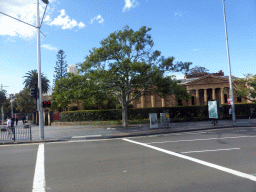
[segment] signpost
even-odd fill
[[[150,128],[153,128],[151,129],[155,128],[159,128],[158,125],[157,113],[151,113],[149,114],[150,118]]]
[[[231,98],[229,99],[228,100],[228,105],[233,105],[233,102]]]
[[[161,128],[166,128],[170,127],[170,124],[169,113],[160,113],[161,124]]]
[[[219,117],[219,106],[217,101],[208,101],[208,110],[209,118],[212,119],[213,119],[214,125],[216,125],[216,121]]]

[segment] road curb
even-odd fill
[[[102,139],[106,139],[130,137],[153,135],[157,135],[175,133],[187,132],[198,131],[214,129],[230,128],[247,127],[256,127],[256,124],[252,124],[250,125],[240,125],[233,126],[235,125],[225,126],[220,126],[214,127],[216,126],[211,127],[201,128],[196,128],[180,130],[165,130],[167,131],[157,129],[152,129],[149,131],[153,131],[155,130],[155,132],[146,132],[148,131],[131,133],[124,134],[120,134],[104,136],[104,135],[100,137],[93,137],[93,135],[90,136],[92,137],[85,137],[80,139],[81,140],[85,140]],[[40,140],[24,141],[19,141],[11,142],[13,141],[0,143],[0,145],[20,144],[25,144],[32,143],[30,144],[37,143],[47,143],[54,142],[73,141],[78,141],[79,139],[72,139],[72,136],[71,138],[55,139]]]

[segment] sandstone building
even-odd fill
[[[132,101],[134,108],[140,108],[163,107],[170,107],[180,105],[186,105],[190,106],[195,105],[206,105],[208,100],[214,100],[219,99],[219,104],[223,104],[228,103],[228,98],[232,98],[229,89],[229,76],[224,76],[224,74],[221,70],[217,73],[209,73],[194,75],[189,75],[185,74],[184,79],[180,79],[180,84],[186,87],[188,92],[190,93],[191,97],[188,102],[182,101],[176,101],[174,96],[172,94],[164,99],[156,95],[149,95],[143,96],[138,100]],[[244,98],[237,97],[234,92],[234,103],[250,103],[250,101]],[[232,76],[233,81],[240,78]]]

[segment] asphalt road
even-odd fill
[[[203,191],[256,191],[256,146],[255,142],[256,138],[256,128],[233,128],[229,129],[201,131],[196,132],[178,133],[145,137],[127,138],[108,140],[87,140],[53,143],[49,143],[18,145],[0,145],[0,165],[1,169],[0,174],[0,191],[16,191],[33,192],[38,191],[42,192],[61,191],[65,192],[76,191],[96,192],[105,191],[187,191],[192,191],[196,192]]]

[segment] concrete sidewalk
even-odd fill
[[[94,125],[86,126],[82,125],[72,126],[44,126],[44,140],[40,140],[39,130],[39,126],[31,125],[32,129],[32,141],[28,140],[20,141],[19,140],[15,141],[4,142],[4,144],[8,143],[13,143],[36,142],[49,142],[70,140],[87,139],[98,139],[117,138],[121,137],[142,136],[150,135],[171,133],[184,132],[204,130],[211,129],[230,128],[243,127],[256,127],[256,119],[238,119],[235,126],[232,121],[226,120],[219,120],[217,125],[214,126],[210,121],[184,122],[179,122],[171,123],[169,128],[165,128],[151,129],[149,124],[137,125],[132,125],[126,129],[119,127],[121,126],[107,125],[96,126]],[[18,126],[22,126],[21,124]]]

